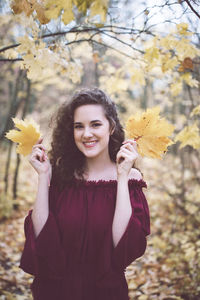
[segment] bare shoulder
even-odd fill
[[[132,168],[129,174],[129,179],[134,179],[139,180],[143,178],[142,175],[139,170],[138,170],[134,168]]]

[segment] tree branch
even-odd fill
[[[9,49],[17,47],[21,44],[19,43],[17,44],[15,44],[1,48],[0,51],[1,52],[3,52]]]
[[[10,59],[4,58],[0,58],[0,61],[7,62],[12,62],[19,61],[23,61],[23,59],[21,58]]]
[[[185,1],[193,12],[196,14],[199,19],[200,19],[200,15],[198,13],[193,7],[190,2],[191,1],[186,0]]]
[[[60,35],[62,35],[70,33],[80,33],[92,31],[97,31],[100,33],[104,31],[106,29],[110,29],[107,31],[112,32],[113,32],[117,34],[133,34],[145,32],[148,34],[150,34],[152,33],[146,30],[142,31],[137,29],[129,28],[120,26],[110,25],[106,25],[99,28],[97,27],[84,27],[80,28],[78,27],[74,27],[71,29],[67,31],[64,31],[52,33],[42,35],[41,38],[45,38]],[[115,32],[113,29],[121,30],[121,32]]]
[[[103,34],[118,41],[119,42],[131,48],[132,49],[137,51],[143,54],[144,54],[144,51],[138,49],[134,47],[130,44],[125,42],[118,38],[114,36],[112,36],[104,32],[102,32]]]
[[[133,60],[135,59],[131,56],[113,47],[97,41],[96,40],[92,40],[92,38],[87,38],[89,39],[85,39],[75,40],[65,44],[66,45],[70,45],[75,43],[88,42],[93,42],[100,45],[105,46],[103,47],[109,48],[129,58]]]

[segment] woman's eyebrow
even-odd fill
[[[91,123],[96,122],[101,122],[101,120],[92,120]]]
[[[89,123],[100,122],[101,122],[101,120],[93,120]],[[74,124],[83,124],[80,122],[74,122]]]

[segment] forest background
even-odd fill
[[[0,1],[0,180],[0,299],[31,299],[30,286],[33,278],[19,269],[19,262],[24,243],[23,221],[28,211],[33,205],[36,195],[37,176],[25,157],[16,154],[16,145],[5,138],[5,133],[13,127],[12,117],[25,118],[30,116],[40,125],[44,138],[44,144],[50,148],[52,127],[50,123],[50,118],[58,108],[77,88],[97,86],[106,91],[116,103],[123,125],[130,115],[158,105],[161,109],[161,113],[175,128],[173,137],[174,143],[161,160],[143,157],[140,161],[140,167],[148,186],[146,193],[151,215],[151,234],[148,238],[148,246],[144,256],[138,259],[127,268],[126,273],[130,299],[200,299],[200,213],[200,137],[199,133],[200,121],[200,73],[199,69],[200,61],[200,1],[196,0],[187,1],[165,0],[152,1],[126,0],[71,0],[65,1],[37,0]]]

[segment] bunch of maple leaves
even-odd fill
[[[60,14],[63,10],[62,16],[62,20],[65,25],[72,21],[75,17],[73,11],[73,7],[76,6],[79,11],[85,15],[88,9],[90,10],[90,16],[92,17],[97,14],[101,15],[102,22],[104,22],[106,18],[107,11],[108,5],[108,0],[84,0],[86,1],[78,0],[59,0],[61,1],[45,0],[40,1],[36,0],[13,0],[11,6],[15,14],[19,14],[24,11],[26,15],[29,16],[35,11],[37,17],[41,24],[45,24],[49,23],[51,19],[57,19]]]

